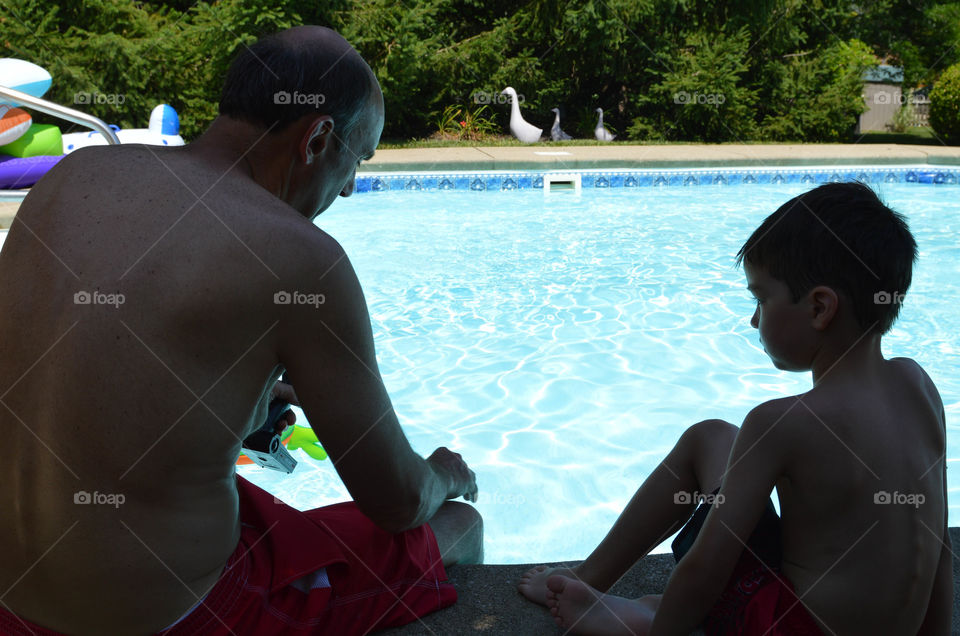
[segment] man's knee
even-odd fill
[[[464,544],[465,552],[475,555],[474,562],[482,562],[483,540],[483,518],[474,506],[460,502],[447,502],[445,505],[454,507],[456,522],[460,529],[461,540]]]
[[[478,511],[471,505],[462,502],[446,501],[430,522],[446,564],[457,563],[481,563],[483,555],[483,520]]]

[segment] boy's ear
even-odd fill
[[[821,331],[826,329],[835,317],[839,309],[839,296],[835,290],[826,286],[817,286],[810,290],[807,295],[808,304],[811,311],[811,326],[815,329]]]

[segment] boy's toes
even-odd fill
[[[552,597],[556,599],[558,595],[564,591],[568,580],[565,576],[555,575],[548,578],[546,582],[548,590],[548,598]]]

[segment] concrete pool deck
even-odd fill
[[[694,167],[773,167],[778,166],[920,164],[951,166],[960,165],[960,147],[892,144],[697,144],[631,145],[615,143],[592,146],[575,146],[542,143],[528,146],[464,146],[439,148],[391,149],[378,150],[371,160],[361,165],[358,173],[430,171],[529,170],[643,169]],[[20,202],[0,201],[0,229],[9,228]]]
[[[960,147],[886,144],[793,144],[631,145],[565,146],[546,143],[527,146],[503,146],[493,147],[473,146],[421,149],[379,149],[371,160],[361,165],[359,173],[413,171],[464,170],[529,170],[619,168],[741,167],[880,164],[909,164],[960,165]]]
[[[450,635],[519,636],[562,635],[563,631],[555,626],[547,609],[529,602],[516,591],[515,583],[521,574],[532,566],[528,565],[475,565],[449,568],[448,574],[452,583],[456,586],[459,598],[454,606],[434,613],[403,627],[377,632],[385,636],[446,636]],[[645,557],[624,576],[610,592],[629,597],[662,593],[674,565],[673,555],[657,554]],[[954,596],[952,634],[960,633],[960,557],[953,555]],[[949,528],[953,546],[960,546],[960,528]],[[550,565],[572,565],[577,562]]]
[[[9,229],[10,225],[12,222],[19,207],[20,202],[4,201],[0,201],[0,230]]]

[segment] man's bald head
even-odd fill
[[[371,99],[376,95],[379,104],[379,86],[369,66],[345,39],[333,30],[317,26],[299,26],[263,38],[241,51],[231,64],[224,86],[219,107],[220,114],[267,128],[276,133],[308,114],[328,115],[333,118],[337,136],[344,140],[360,120]]]

